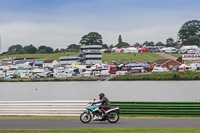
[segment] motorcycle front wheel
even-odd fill
[[[89,123],[91,120],[91,115],[87,113],[82,113],[80,116],[80,118],[81,122],[85,123]]]
[[[119,114],[113,111],[114,112],[110,112],[107,117],[107,120],[111,123],[116,123],[119,119]]]

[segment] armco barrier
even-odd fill
[[[78,116],[84,111],[87,104],[89,100],[72,100],[70,101],[0,101],[0,116],[5,115],[9,116],[13,115],[26,116]],[[110,106],[116,107],[120,107],[120,114],[123,115],[144,116],[200,116],[200,102],[122,102],[112,101]]]
[[[0,116],[4,115],[5,116],[11,116],[15,115],[20,116],[78,116],[84,111],[87,104],[89,100],[76,100],[72,101],[0,101]]]
[[[111,106],[116,106],[120,107],[120,114],[125,115],[144,116],[183,116],[200,116],[200,102],[111,102]]]

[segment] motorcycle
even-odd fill
[[[104,115],[106,116],[102,117],[102,112],[99,108],[99,106],[94,104],[94,105],[90,102],[87,104],[86,111],[83,112],[80,116],[80,118],[81,122],[85,123],[89,123],[91,120],[92,119],[94,121],[104,121],[108,120],[111,123],[116,123],[119,119],[119,115],[120,111],[119,107],[114,107],[107,109],[109,110],[104,110],[106,114]],[[95,99],[94,100],[95,102]]]

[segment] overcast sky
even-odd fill
[[[177,34],[181,26],[186,22],[190,20],[199,20],[200,16],[200,0],[0,0],[0,32],[2,44],[2,50],[6,51],[10,45],[19,44],[23,46],[31,44],[35,46],[45,45],[55,48],[65,48],[72,43],[78,44],[82,36],[87,34],[90,32],[97,32],[101,34],[103,38],[103,43],[110,45],[112,44],[116,44],[118,40],[118,36],[122,35],[123,42],[127,42],[132,45],[137,42],[142,43],[146,41],[152,41],[156,42],[161,41],[165,43],[167,38],[171,37],[177,41]]]

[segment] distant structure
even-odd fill
[[[121,35],[119,35],[118,42],[118,43],[122,43],[122,39]]]
[[[78,56],[66,56],[60,57],[60,65],[62,66],[69,65],[73,63],[77,63],[83,65],[100,64],[102,64],[102,52],[101,54],[102,46],[100,45],[82,45],[79,50],[80,52]]]
[[[82,45],[80,49],[80,53],[79,55],[81,64],[84,65],[98,64],[102,64],[102,55],[101,51],[102,47],[101,45]]]
[[[60,57],[60,64],[61,66],[70,65],[74,63],[76,64],[77,62],[79,65],[79,62],[78,62],[80,58],[75,56],[62,56],[64,57]]]
[[[1,46],[1,34],[0,37],[0,55],[2,53]]]

